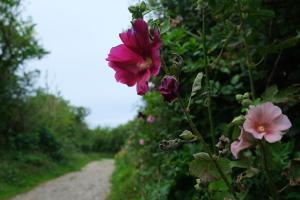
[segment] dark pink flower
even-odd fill
[[[175,77],[171,76],[165,76],[162,81],[161,86],[160,84],[159,90],[161,94],[164,98],[165,101],[170,102],[171,102],[177,98],[179,94],[179,84]]]
[[[149,91],[148,81],[152,75],[156,76],[159,72],[161,63],[160,58],[160,47],[161,43],[160,40],[159,33],[156,29],[154,32],[153,39],[151,39],[147,23],[142,19],[137,19],[132,23],[133,27],[126,32],[124,32],[119,35],[123,43],[111,49],[107,59],[109,66],[115,70],[115,77],[117,81],[126,84],[130,87],[136,85],[137,85],[137,91],[138,95],[143,95]]]
[[[253,136],[249,133],[245,132],[246,131],[242,128],[241,127],[241,132],[239,137],[237,141],[235,141],[231,144],[230,149],[232,153],[235,158],[239,158],[238,157],[239,152],[250,147],[254,142],[254,140]]]
[[[150,114],[147,118],[147,122],[151,124],[155,122],[155,117],[151,115]]]
[[[256,106],[251,106],[246,116],[245,117],[246,119],[242,127],[255,138],[260,139],[264,138],[267,142],[272,143],[280,141],[284,132],[288,130],[292,125],[290,121],[286,115],[283,115],[281,109],[277,106],[270,102],[269,102]]]

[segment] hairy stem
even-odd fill
[[[237,0],[239,14],[240,22],[240,26],[242,33],[242,37],[245,48],[245,53],[247,58],[247,62],[248,74],[250,85],[252,99],[255,99],[256,97],[255,90],[254,81],[252,73],[251,65],[251,61],[249,48],[247,42],[244,31],[242,30],[243,24],[242,7],[240,1],[241,0]]]
[[[206,39],[205,20],[205,14],[204,9],[203,7],[202,16],[202,35],[203,45],[204,57],[205,69],[206,77],[207,93],[207,101],[208,115],[210,127],[210,133],[212,145],[213,150],[216,143],[216,139],[214,127],[212,115],[211,96],[211,89],[209,79],[209,69],[207,52]]]
[[[209,147],[205,141],[202,135],[198,130],[195,124],[191,118],[190,115],[185,108],[185,106],[181,98],[178,98],[179,103],[181,107],[189,125],[192,130],[193,133],[198,137],[202,144],[204,148],[207,152],[209,156],[209,157],[215,166],[218,172],[223,180],[234,197],[234,199],[238,200],[239,199],[236,194],[234,190],[228,180],[226,176],[218,162],[214,157]]]
[[[262,165],[266,174],[268,181],[269,184],[268,184],[270,192],[274,200],[278,200],[279,199],[276,187],[273,181],[272,175],[271,175],[269,170],[268,168],[268,164],[266,156],[266,151],[264,145],[262,141],[259,142],[261,152],[262,160]]]

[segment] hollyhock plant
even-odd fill
[[[179,95],[179,84],[176,78],[172,76],[165,76],[162,81],[161,86],[160,84],[159,90],[161,94],[164,98],[165,101],[170,102],[171,102],[176,99]]]
[[[151,124],[155,122],[155,117],[151,115],[150,114],[147,118],[147,122]]]
[[[241,127],[241,132],[239,137],[237,141],[235,141],[231,144],[230,149],[233,155],[236,159],[238,158],[238,154],[243,150],[248,148],[254,143],[254,139],[252,135],[250,133],[244,132],[246,131],[242,128]]]
[[[159,74],[161,62],[160,59],[160,44],[161,46],[160,38],[158,30],[153,30],[153,39],[151,39],[150,34],[148,28],[148,24],[142,19],[135,19],[132,24],[132,28],[127,31],[120,34],[119,36],[123,43],[111,49],[107,59],[109,65],[115,72],[115,78],[117,81],[127,85],[130,87],[136,85],[138,95],[143,95],[149,91],[148,81],[152,75],[155,76]]]
[[[255,138],[260,140],[264,138],[267,142],[272,143],[280,141],[285,131],[287,131],[292,125],[290,121],[286,115],[284,115],[279,107],[270,102],[269,102],[256,106],[251,106],[246,116],[245,117],[246,119],[242,127]]]

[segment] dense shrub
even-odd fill
[[[17,151],[34,151],[38,150],[40,141],[40,137],[38,133],[24,133],[17,135],[14,139],[14,144]]]
[[[39,140],[40,149],[45,153],[49,155],[50,155],[51,158],[58,161],[63,159],[65,155],[64,156],[64,151],[62,147],[62,145],[55,136],[53,132],[51,132],[51,130],[47,128],[43,128],[39,133],[40,141]]]
[[[224,161],[223,170],[232,170],[227,176],[231,186],[236,191],[241,199],[268,199],[273,194],[272,199],[300,199],[299,190],[299,170],[295,163],[299,161],[299,111],[300,80],[299,71],[299,59],[300,1],[236,0],[210,0],[206,1],[190,0],[177,1],[173,0],[148,0],[148,6],[154,10],[150,15],[153,19],[149,20],[149,26],[152,28],[159,24],[163,46],[161,50],[162,69],[159,77],[151,79],[151,92],[143,97],[145,105],[139,110],[146,116],[153,115],[157,120],[151,124],[142,119],[136,119],[135,124],[130,127],[130,133],[125,146],[117,156],[117,169],[114,174],[111,199],[145,199],[150,200],[175,199],[233,199],[224,181],[211,177],[213,166],[209,165],[210,160],[202,157],[195,159],[192,154],[204,151],[204,146],[195,144],[176,144],[179,135],[186,129],[190,129],[180,106],[185,105],[184,109],[191,117],[218,160]],[[238,138],[244,117],[250,105],[257,105],[263,102],[272,102],[280,107],[292,122],[292,127],[280,142],[266,145],[265,153],[260,152],[261,146],[245,151],[241,159],[236,161],[230,151],[228,144],[220,149],[219,138],[223,135],[232,142]],[[164,74],[176,76],[180,83],[181,102],[166,104],[157,92]],[[277,189],[274,193],[270,188],[269,176],[263,168],[268,164]],[[189,98],[195,79],[199,74],[203,76],[193,98]],[[145,8],[145,3],[129,9],[135,17],[140,10]],[[173,144],[167,151],[161,151],[159,146],[165,149],[165,144]],[[266,153],[269,155],[262,164],[260,157]],[[130,178],[123,183],[124,174]],[[142,139],[143,143],[138,142]]]

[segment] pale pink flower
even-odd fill
[[[238,157],[239,152],[250,147],[254,142],[254,140],[253,136],[249,133],[245,132],[246,131],[242,128],[241,127],[241,132],[239,137],[238,140],[233,142],[230,147],[232,153],[235,158],[239,158]]]
[[[144,139],[139,139],[139,143],[140,145],[144,145]]]
[[[155,122],[155,117],[151,115],[150,114],[147,118],[147,122],[151,124]]]
[[[269,102],[256,106],[251,106],[246,116],[245,117],[246,119],[243,125],[244,130],[249,133],[255,138],[260,140],[264,138],[267,142],[272,143],[280,141],[283,135],[292,125],[290,121],[286,115],[284,115],[279,107],[270,102]]]

